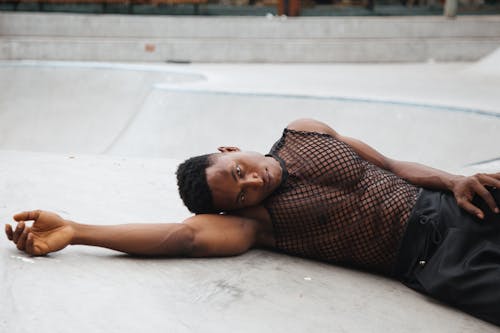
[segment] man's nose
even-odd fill
[[[263,181],[263,180],[258,174],[254,172],[255,173],[249,173],[245,179],[245,183],[247,186],[256,187],[262,187],[264,182]]]

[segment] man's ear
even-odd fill
[[[223,147],[218,147],[218,151],[223,153],[232,152],[238,152],[241,150],[237,147],[231,147],[221,146]]]

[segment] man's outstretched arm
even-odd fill
[[[107,248],[135,255],[181,257],[227,256],[240,254],[246,251],[254,245],[257,227],[257,221],[232,216],[214,215],[197,215],[187,219],[182,223],[144,224],[100,225],[92,225],[82,224],[63,219],[57,214],[38,210],[16,214],[13,219],[18,223],[15,230],[8,223],[5,228],[8,239],[14,242],[18,249],[32,255],[41,255],[60,250],[69,245],[87,245]],[[34,221],[31,227],[27,225],[25,221]]]

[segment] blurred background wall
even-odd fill
[[[269,15],[237,17],[233,16],[195,16],[106,14],[106,15],[38,12],[34,13],[2,11],[0,15],[0,60],[22,60],[26,59],[45,60],[161,62],[259,62],[288,63],[381,62],[475,61],[493,52],[500,44],[500,15],[460,15],[451,19],[441,15],[410,16],[320,17],[293,17]]]

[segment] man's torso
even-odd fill
[[[294,255],[339,263],[346,263],[382,271],[388,271],[394,260],[400,240],[404,232],[406,220],[415,202],[418,189],[392,174],[373,165],[360,158],[348,145],[326,134],[286,130],[270,152],[283,161],[289,177],[262,205],[239,212],[239,214],[260,221],[258,240],[261,246],[272,247]]]

